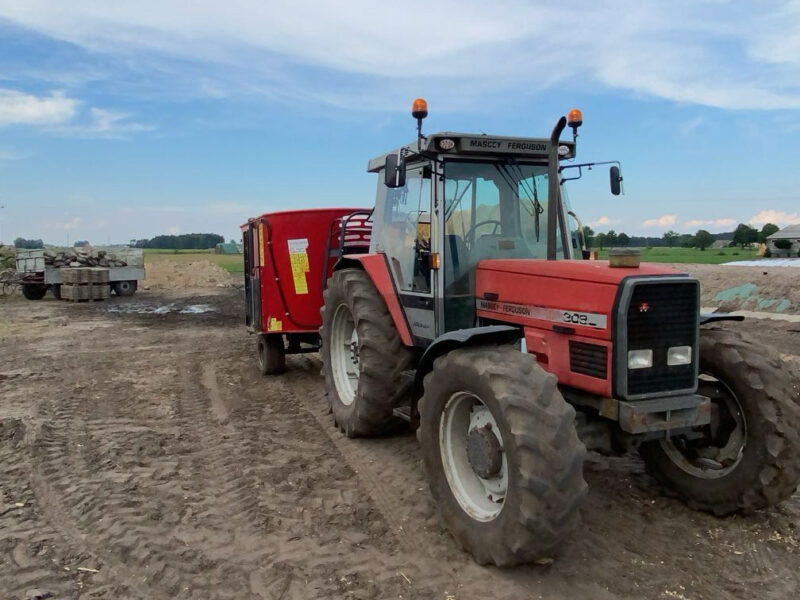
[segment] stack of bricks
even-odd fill
[[[110,296],[109,273],[109,268],[85,267],[87,268],[67,268],[61,269],[62,280],[61,293],[62,300],[75,302],[84,301],[97,301],[106,299]]]

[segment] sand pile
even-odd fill
[[[678,264],[672,266],[677,269],[691,274],[701,281],[702,298],[701,305],[705,307],[718,307],[725,311],[742,310],[773,312],[788,314],[800,314],[800,269],[781,267],[742,267],[718,265]]]
[[[146,279],[139,284],[142,289],[176,289],[222,287],[235,287],[239,280],[218,265],[206,260],[188,262],[177,262],[163,261],[149,262],[145,263]]]

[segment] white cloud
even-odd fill
[[[168,229],[168,233],[174,235],[175,235],[179,234],[180,230],[181,229],[177,226],[172,225]]]
[[[153,130],[152,126],[141,124],[130,120],[131,114],[95,107],[84,111],[80,110],[81,102],[77,99],[66,96],[62,91],[56,91],[47,96],[38,96],[12,89],[0,88],[0,127],[14,125],[34,126],[56,134],[80,137],[123,137],[130,133]],[[0,160],[13,160],[29,156],[0,148]]]
[[[730,218],[719,218],[717,219],[710,219],[706,220],[700,219],[696,219],[685,221],[683,225],[690,228],[708,226],[706,227],[719,228],[730,227],[737,224],[737,220]]]
[[[46,222],[43,227],[48,230],[74,230],[80,227],[83,223],[83,219],[78,216],[73,217],[65,216],[64,220]]]
[[[593,227],[600,227],[617,224],[621,221],[607,216],[601,216],[594,221],[591,221],[587,224]]]
[[[4,0],[0,15],[13,23],[96,52],[125,56],[125,63],[138,66],[161,60],[154,71],[183,73],[182,81],[171,80],[170,90],[190,85],[199,93],[228,95],[233,91],[268,95],[274,98],[312,100],[343,105],[358,97],[361,106],[395,105],[412,93],[441,94],[472,102],[491,93],[504,94],[510,89],[524,90],[526,95],[565,80],[572,86],[604,86],[675,101],[727,108],[800,108],[800,86],[796,77],[800,63],[800,15],[796,0],[774,0],[767,11],[755,4],[687,0],[659,3],[612,0],[603,4],[586,0],[567,3],[521,0],[444,0],[434,3],[418,0],[387,4],[356,0],[347,3],[295,0],[291,3],[259,0],[195,0],[190,6],[154,0],[120,3],[84,0],[61,3],[50,0]]]
[[[8,161],[21,160],[29,158],[32,156],[30,153],[23,152],[12,149],[4,148],[0,148],[0,161]]]
[[[75,116],[79,102],[64,95],[64,93],[59,91],[52,92],[49,96],[37,96],[10,89],[0,88],[0,126],[9,125],[52,125],[67,122]]]
[[[773,209],[766,209],[761,211],[749,219],[748,223],[755,225],[762,225],[768,223],[772,223],[781,226],[800,223],[800,213],[790,213]]]
[[[667,214],[656,218],[650,219],[643,221],[642,226],[650,228],[655,227],[670,227],[676,225],[677,221],[677,215],[671,214]]]
[[[73,137],[122,138],[132,133],[154,130],[152,126],[141,124],[130,120],[131,114],[93,107],[89,109],[87,118],[82,121],[77,120],[69,124],[52,129],[53,132],[63,135],[68,135]]]

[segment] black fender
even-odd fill
[[[363,269],[363,264],[357,259],[350,256],[343,256],[337,260],[333,267],[332,272],[350,268]]]
[[[436,358],[460,347],[493,344],[513,344],[522,338],[523,332],[521,328],[505,325],[490,325],[475,328],[461,329],[445,333],[434,340],[425,350],[417,365],[414,381],[414,398],[418,399],[422,396],[424,376],[431,371]]]
[[[715,322],[722,321],[742,321],[746,318],[742,315],[735,315],[728,313],[700,313],[699,320],[699,325],[701,326]]]

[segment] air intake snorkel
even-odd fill
[[[547,218],[547,260],[557,260],[557,240],[556,235],[560,210],[560,200],[559,145],[559,137],[567,125],[567,119],[562,116],[555,126],[551,134],[550,139],[548,162],[548,195]]]

